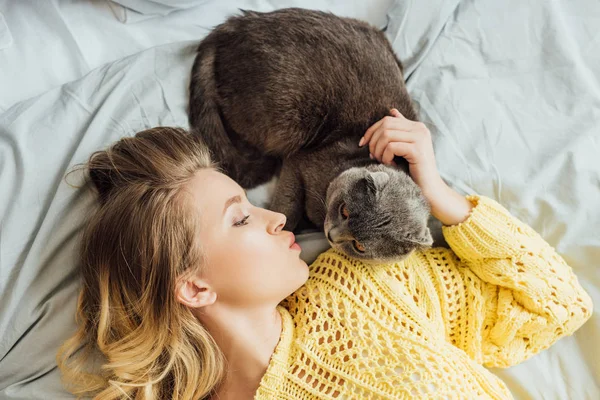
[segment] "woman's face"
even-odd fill
[[[277,304],[304,284],[308,277],[308,266],[300,257],[300,247],[295,243],[293,233],[282,230],[287,218],[284,215],[254,206],[248,202],[244,190],[234,181],[225,175],[211,169],[204,169],[197,172],[193,180],[188,183],[187,191],[191,193],[194,204],[200,216],[200,241],[204,257],[203,266],[199,275],[216,295],[216,301],[233,306],[247,307],[273,305]]]

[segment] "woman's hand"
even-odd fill
[[[405,158],[409,164],[409,172],[412,178],[421,189],[424,195],[429,202],[432,214],[445,225],[453,225],[464,221],[468,216],[472,207],[472,203],[448,186],[440,176],[437,168],[429,129],[421,122],[408,120],[396,109],[391,109],[391,116],[384,117],[369,128],[359,143],[359,146],[369,145],[371,157],[386,165],[395,165],[393,160],[396,155]]]
[[[386,165],[396,165],[393,161],[395,155],[405,158],[409,164],[409,171],[411,176],[424,192],[431,191],[441,184],[441,179],[436,165],[430,132],[428,128],[421,122],[412,121],[407,119],[396,109],[392,109],[390,115],[377,122],[368,129],[359,144],[361,146],[368,144],[371,156]]]

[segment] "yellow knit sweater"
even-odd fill
[[[254,399],[431,399],[477,398],[506,399],[512,396],[502,381],[483,367],[506,367],[517,364],[549,346],[561,337],[573,334],[592,314],[592,302],[565,261],[531,228],[511,215],[497,202],[482,196],[467,196],[474,206],[468,219],[460,224],[443,228],[443,233],[452,250],[435,248],[413,253],[398,263],[375,266],[364,264],[332,250],[323,253],[311,266],[308,282],[282,303],[279,309],[283,319],[282,335]]]

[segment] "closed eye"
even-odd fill
[[[356,240],[353,240],[353,245],[355,250],[360,253],[364,253],[365,252],[365,248],[361,243]]]
[[[250,215],[246,216],[242,219],[241,220],[234,223],[233,225],[237,227],[247,225],[247,221],[249,217],[249,216]]]
[[[345,203],[343,201],[340,206],[340,214],[344,219],[348,219],[350,215],[349,211]]]

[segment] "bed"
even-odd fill
[[[264,11],[298,5],[364,19],[385,30],[399,58],[404,61],[408,88],[423,120],[432,131],[437,162],[444,179],[461,193],[479,193],[495,199],[540,233],[567,260],[596,304],[600,304],[600,43],[600,4],[594,1],[394,0],[373,2],[232,0],[228,2],[204,1],[194,7],[150,15],[102,1],[0,2],[0,254],[0,399],[71,399],[62,388],[54,359],[56,348],[74,329],[74,314],[77,289],[77,245],[84,215],[94,206],[94,198],[77,173],[64,178],[66,171],[119,138],[155,125],[186,126],[187,87],[195,45],[210,29],[240,8]],[[600,311],[595,311],[593,316],[575,335],[561,339],[556,345],[516,367],[495,371],[507,384],[516,399],[600,399]],[[321,233],[308,232],[298,236],[308,262],[327,246]],[[260,205],[267,204],[273,184],[251,190],[251,200]]]

